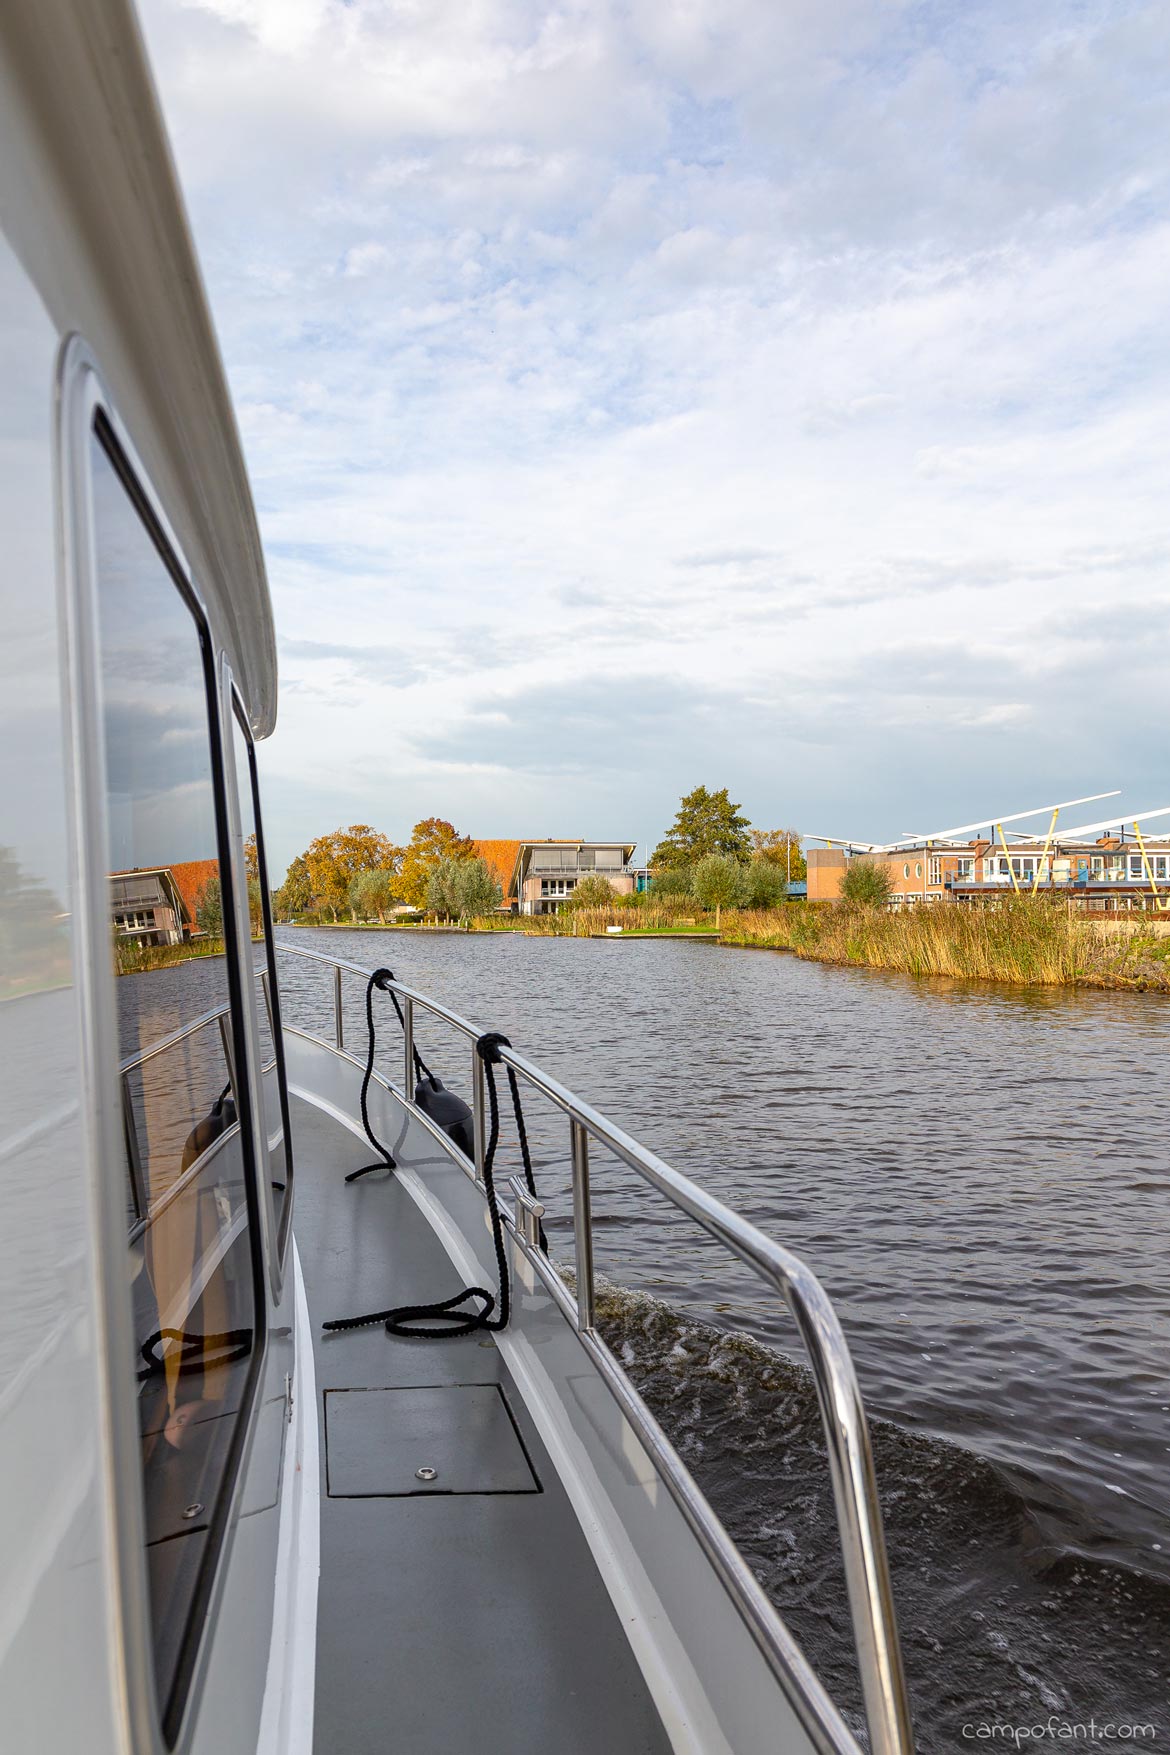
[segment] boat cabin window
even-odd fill
[[[230,970],[230,877],[220,864],[221,841],[206,635],[163,558],[98,431],[91,438],[100,681],[110,846],[109,939],[114,970],[124,1141],[130,1287],[147,1567],[156,1683],[166,1736],[173,1740],[227,1512],[259,1348],[248,1156],[240,1120]]]
[[[263,1121],[269,1156],[268,1168],[277,1223],[278,1249],[282,1249],[288,1229],[292,1172],[286,1092],[271,918],[270,896],[259,809],[258,784],[254,751],[238,699],[233,702],[233,745],[243,844],[240,851],[247,878],[251,943],[247,946],[244,961],[256,992],[261,1052]]]

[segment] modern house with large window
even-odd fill
[[[629,868],[637,843],[559,839],[519,842],[511,881],[506,890],[521,913],[530,915],[556,912],[572,894],[578,882],[586,876],[599,875],[605,877],[617,895],[633,894],[636,884],[635,873]]]
[[[199,934],[198,911],[205,887],[211,881],[218,882],[218,861],[212,860],[178,862],[170,867],[148,868],[113,873],[110,877],[110,908],[116,936],[145,945],[178,944]]]

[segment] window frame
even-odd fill
[[[133,1362],[135,1341],[125,1267],[126,1215],[120,1180],[108,1170],[126,1163],[117,1087],[119,1069],[116,988],[109,952],[107,781],[101,711],[100,585],[90,447],[99,443],[190,617],[203,680],[218,859],[235,887],[218,668],[210,618],[188,563],[85,340],[74,334],[61,345],[57,369],[58,526],[61,555],[58,584],[62,637],[66,773],[71,812],[71,886],[76,908],[74,976],[80,1041],[82,1130],[92,1182],[96,1308],[95,1361],[106,1424],[102,1450],[108,1476],[109,1548],[116,1602],[109,1633],[110,1660],[124,1676],[125,1732],[136,1755],[183,1755],[191,1747],[260,1412],[270,1334],[270,1304],[264,1258],[265,1235],[254,1145],[254,1064],[249,1045],[236,921],[224,910],[225,957],[244,1177],[254,1309],[254,1332],[249,1367],[169,1693],[164,1699],[154,1669],[154,1630],[147,1573],[144,1487]]]
[[[230,740],[232,750],[233,772],[238,801],[241,785],[248,785],[256,837],[258,873],[265,938],[264,952],[271,1011],[271,1031],[283,1133],[287,1183],[278,1226],[267,1227],[271,1239],[270,1264],[274,1279],[274,1291],[279,1293],[287,1265],[295,1189],[295,1174],[274,933],[255,744],[244,701],[233,679],[227,677],[225,691],[230,725],[241,732],[247,752],[247,775],[241,776],[236,765],[234,740]],[[264,1112],[262,1057],[257,1053],[258,1110],[265,1146],[267,1142],[267,1127]],[[246,886],[246,868],[235,876]],[[271,1212],[270,1190],[264,1199]]]

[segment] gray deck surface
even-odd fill
[[[347,1186],[343,1174],[371,1158],[362,1141],[302,1100],[292,1099],[296,1236],[316,1338],[317,1404],[322,1437],[321,1573],[318,1614],[315,1755],[527,1755],[662,1755],[670,1746],[575,1517],[492,1339],[483,1336],[439,1342],[391,1338],[381,1326],[334,1335],[319,1334],[323,1319],[448,1295],[459,1289],[456,1272],[408,1195],[383,1173]],[[541,1490],[341,1498],[325,1495],[325,1396],[352,1389],[398,1389],[411,1386],[499,1385]]]

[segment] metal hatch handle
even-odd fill
[[[912,1755],[914,1742],[868,1428],[853,1363],[836,1312],[822,1284],[802,1260],[668,1164],[511,1047],[500,1046],[500,1059],[556,1106],[570,1120],[578,1330],[600,1344],[594,1328],[595,1297],[589,1191],[589,1137],[596,1139],[772,1286],[789,1309],[808,1353],[824,1430],[872,1755]],[[356,964],[296,946],[278,943],[275,949],[334,969],[334,1036],[341,1042],[341,971],[369,980],[369,971]],[[397,981],[390,984],[404,1004],[429,1012],[474,1042],[483,1033],[466,1018]],[[475,1170],[482,1175],[482,1124],[476,1128]],[[474,1068],[483,1064],[473,1055],[473,1104],[479,1117]],[[643,1407],[631,1385],[629,1395]]]

